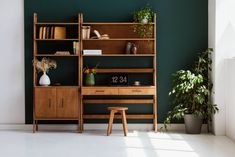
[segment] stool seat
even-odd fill
[[[113,120],[115,116],[115,113],[120,113],[121,115],[123,127],[124,132],[124,136],[127,136],[128,130],[127,126],[126,115],[125,111],[129,109],[126,107],[108,107],[108,111],[109,109],[110,111],[109,123],[107,131],[107,136],[109,136],[111,134],[112,130]]]
[[[108,107],[108,110],[112,110],[121,111],[125,110],[124,111],[129,109],[126,107]]]

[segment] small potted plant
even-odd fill
[[[95,78],[94,74],[96,74],[97,68],[97,64],[95,67],[91,68],[90,69],[87,65],[83,70],[83,72],[86,74],[85,79],[85,85],[88,86],[94,86],[95,84]]]
[[[203,120],[207,122],[212,119],[210,117],[218,111],[217,105],[210,103],[209,99],[211,94],[212,86],[210,79],[208,79],[208,71],[211,71],[211,67],[212,61],[209,56],[211,55],[212,49],[207,49],[206,51],[201,53],[198,57],[197,61],[196,61],[193,70],[180,70],[173,74],[173,87],[169,94],[171,96],[173,96],[173,107],[171,111],[169,111],[167,117],[164,122],[165,128],[167,128],[167,124],[169,124],[175,119],[179,120],[184,118],[186,133],[194,134],[198,134],[201,132],[201,128]]]
[[[48,73],[50,69],[56,69],[57,66],[56,61],[52,60],[48,58],[44,57],[44,59],[43,57],[41,61],[40,61],[36,59],[35,59],[33,63],[36,68],[38,72],[43,72],[43,75],[40,77],[39,84],[43,86],[47,86],[50,85],[51,81],[50,83],[50,79],[47,74]]]
[[[146,6],[138,11],[134,12],[133,18],[135,23],[137,23],[138,24],[134,25],[134,32],[136,32],[139,36],[143,38],[147,38],[152,36],[152,34],[153,30],[152,32],[153,26],[149,23],[153,22],[154,14],[154,13],[151,8],[150,9],[149,5]]]

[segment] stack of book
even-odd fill
[[[83,55],[102,55],[102,50],[83,50]]]
[[[39,39],[66,39],[66,28],[64,27],[60,27],[56,26],[58,27],[40,27],[39,30]]]

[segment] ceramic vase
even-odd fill
[[[88,73],[90,74],[86,74],[85,85],[88,86],[94,86],[95,84],[95,77],[93,73]]]
[[[50,85],[51,81],[50,83],[50,79],[46,73],[45,71],[41,77],[40,76],[39,84],[42,86],[46,86]]]

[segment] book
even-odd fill
[[[43,27],[43,32],[42,39],[46,39],[46,28],[48,27]]]
[[[51,27],[50,39],[54,39],[54,27]]]
[[[79,42],[75,42],[74,40],[73,45],[73,53],[76,55],[78,55],[80,50],[80,47]]]
[[[66,39],[66,28],[64,27],[55,27],[54,30],[54,39]]]
[[[39,30],[39,39],[42,39],[43,33],[43,27],[40,27]]]
[[[47,39],[51,38],[49,37],[50,33],[50,27],[47,27],[46,30],[46,39]]]
[[[102,55],[102,50],[83,50],[83,55]]]

